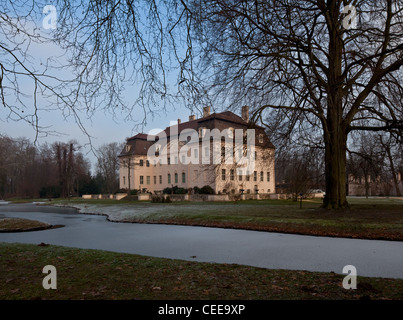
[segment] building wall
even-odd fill
[[[367,191],[369,196],[397,196],[398,194],[395,185],[393,181],[382,181],[380,177],[376,179],[367,178],[367,185],[364,178],[365,177],[354,177],[353,175],[349,175],[348,184],[348,195],[353,196],[366,196]],[[398,187],[401,195],[403,195],[403,182],[400,174],[398,174]]]
[[[130,156],[130,189],[146,189],[151,192],[160,191],[167,187],[177,186],[186,189],[208,185],[212,187],[217,193],[241,193],[241,188],[246,193],[255,193],[255,188],[260,193],[275,193],[274,150],[256,147],[256,154],[257,158],[253,172],[250,172],[249,179],[244,175],[241,177],[237,175],[237,169],[241,167],[234,164],[213,164],[213,156],[212,152],[213,148],[210,148],[210,164],[202,164],[203,151],[201,145],[190,145],[191,153],[190,157],[194,157],[194,150],[198,149],[198,155],[199,163],[183,164],[179,156],[170,160],[170,164],[161,164],[157,161],[154,165],[154,159],[150,159],[147,167],[147,156],[143,155],[136,155]],[[126,189],[129,188],[129,182],[128,157],[120,158],[121,164],[119,173],[120,177],[120,188]],[[166,153],[168,158],[169,152],[169,148],[161,153],[161,157]],[[168,173],[171,177],[170,183],[168,180]],[[221,170],[225,170],[225,176]]]

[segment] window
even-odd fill
[[[186,183],[186,173],[184,172],[182,172],[182,183]]]
[[[156,184],[157,184],[157,178],[155,175],[153,178],[153,183]]]
[[[126,185],[126,178],[127,177],[123,176],[123,185]]]
[[[160,175],[159,178],[159,184],[162,184],[162,175]]]
[[[254,155],[254,160],[257,160],[257,152],[255,150]]]
[[[175,173],[175,183],[178,183],[178,173]]]
[[[140,163],[139,164],[140,166],[144,166],[144,160],[142,159],[140,159]]]
[[[130,151],[131,147],[130,145],[126,145],[126,152]]]
[[[260,181],[264,181],[264,173],[262,170],[260,173]]]
[[[209,147],[205,147],[205,151],[204,149],[205,153],[205,156],[208,157],[209,155]]]
[[[150,183],[150,176],[148,176],[146,177],[147,181],[146,179],[147,182],[147,185],[151,184]]]
[[[168,172],[167,180],[168,178],[168,184],[172,183],[171,182],[171,176]]]
[[[170,165],[170,157],[168,157],[167,160],[168,165]]]
[[[140,184],[144,184],[144,177],[142,176],[140,176]]]
[[[259,134],[259,143],[263,143],[263,134]]]
[[[198,149],[194,149],[194,158],[198,158]]]
[[[154,166],[155,168],[156,166],[156,160],[153,160]]]
[[[238,176],[238,180],[241,181],[242,181],[242,174],[239,174]]]
[[[234,128],[230,127],[229,129],[228,127],[228,137],[232,139],[234,136]]]
[[[175,160],[174,164],[178,164],[178,158],[179,157],[175,156]]]
[[[267,172],[267,182],[270,182],[270,172]]]
[[[231,169],[230,172],[230,180],[232,181],[236,180],[235,179],[234,169]]]
[[[146,160],[146,166],[149,167],[150,167],[150,163],[149,160]]]
[[[248,171],[246,173],[246,181],[250,181],[250,175]]]
[[[222,174],[222,180],[224,181],[226,178],[226,169],[222,169],[221,176]]]
[[[202,138],[205,136],[207,130],[205,129],[207,128],[199,128],[199,137]]]
[[[254,181],[257,181],[257,171],[254,171],[254,178],[253,176]]]
[[[243,155],[243,150],[242,149],[238,149],[238,158],[241,159],[242,159]]]

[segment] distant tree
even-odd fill
[[[324,184],[324,167],[320,160],[322,151],[319,149],[299,148],[289,148],[289,150],[283,149],[276,157],[276,178],[279,185],[284,187],[287,193],[292,194],[294,200],[298,199],[300,194],[306,195],[310,195],[312,189],[322,189]]]
[[[115,143],[104,144],[99,147],[97,151],[97,157],[96,174],[101,182],[102,186],[101,188],[103,193],[112,193],[116,192],[119,188],[119,160],[118,156],[123,148],[123,144],[119,144],[115,142]]]
[[[354,135],[354,142],[349,149],[349,155],[347,161],[347,169],[348,174],[352,174],[354,178],[364,182],[365,192],[365,196],[368,198],[371,186],[371,182],[380,180],[385,181],[385,157],[386,153],[379,140],[379,137],[376,133],[360,132]]]

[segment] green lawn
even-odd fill
[[[358,277],[358,290],[347,290],[342,287],[343,275],[338,274],[301,271],[271,270],[246,266],[190,262],[100,251],[76,249],[59,247],[0,243],[0,300],[33,299],[55,299],[59,300],[74,299],[174,299],[179,300],[222,299],[285,300],[308,299],[403,299],[403,279],[386,279]],[[48,204],[60,204],[79,207],[90,212],[106,214],[112,219],[145,223],[165,223],[199,225],[333,236],[346,236],[359,238],[403,240],[403,201],[398,199],[369,199],[351,198],[351,210],[329,211],[320,209],[320,200],[305,200],[301,210],[298,203],[286,200],[242,201],[235,203],[192,203],[186,202],[166,204],[109,200],[90,200],[74,199],[53,201]],[[41,268],[50,264],[57,268],[57,290],[46,290],[41,286],[44,275]]]
[[[239,299],[243,300],[312,299],[403,299],[403,280],[358,277],[356,290],[347,290],[342,287],[343,276],[338,274],[301,271],[271,270],[246,266],[221,264],[190,262],[168,259],[156,258],[94,250],[86,250],[60,247],[51,245],[44,246],[0,243],[0,300],[36,299],[55,299],[60,300],[75,299],[98,299],[102,300],[125,299],[201,300],[216,300]],[[41,284],[46,275],[41,272],[45,265],[54,265],[57,271],[57,290],[45,290]]]
[[[403,198],[372,198],[368,199],[356,198],[350,198],[350,210],[331,211],[320,208],[321,199],[304,200],[301,209],[300,203],[289,200],[274,200],[226,202],[183,202],[167,204],[162,204],[146,202],[136,202],[109,200],[92,200],[72,199],[68,201],[59,200],[54,203],[80,207],[85,212],[102,213],[108,215],[111,220],[118,221],[146,223],[162,223],[248,229],[266,231],[328,236],[391,240],[403,240]]]

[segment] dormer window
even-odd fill
[[[127,144],[125,148],[126,152],[129,152],[131,149],[131,145],[129,145]]]
[[[264,139],[263,134],[259,134],[259,143],[263,143],[264,140],[262,139]]]

